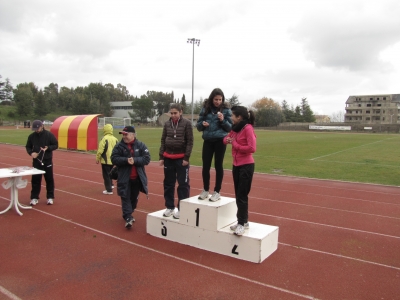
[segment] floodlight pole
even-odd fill
[[[200,46],[200,40],[198,39],[192,38],[188,38],[187,43],[191,43],[193,46],[192,64],[192,97],[191,114],[191,121],[193,127],[193,122],[194,104],[194,45]]]

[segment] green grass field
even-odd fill
[[[288,175],[313,178],[329,179],[400,186],[400,135],[394,134],[368,134],[346,133],[316,132],[291,132],[256,130],[257,138],[257,150],[254,155],[256,172],[283,175]],[[137,131],[137,138],[146,144],[150,151],[153,161],[158,160],[158,153],[162,128],[139,127]],[[8,130],[0,128],[0,142],[21,145],[25,145],[26,138],[32,131],[25,129],[18,129]],[[201,154],[202,144],[201,133],[194,129],[195,141],[190,164],[201,166]],[[231,147],[228,145],[224,163],[225,169],[232,169]],[[114,130],[115,135],[119,138],[118,130]],[[99,130],[99,140],[103,131]]]

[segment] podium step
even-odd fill
[[[234,221],[219,229],[212,229],[202,228],[198,226],[193,226],[193,217],[187,212],[185,220],[182,219],[183,209],[187,207],[181,202],[181,219],[177,220],[172,217],[163,217],[164,209],[147,215],[147,233],[154,236],[205,250],[256,263],[260,263],[275,251],[278,245],[278,227],[251,222],[248,230],[241,236],[235,236],[228,226],[236,222],[236,217]],[[204,209],[204,206],[219,207],[208,203],[203,203],[200,209]],[[200,210],[201,214],[204,211],[209,212],[206,208],[205,210]],[[203,219],[208,220],[207,214]],[[194,207],[189,205],[191,209]]]
[[[180,222],[193,227],[197,227],[209,230],[217,230],[231,224],[236,221],[236,216],[237,208],[235,199],[226,197],[221,197],[221,199],[215,202],[212,202],[207,199],[205,200],[199,200],[197,196],[180,201]]]

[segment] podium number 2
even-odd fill
[[[199,224],[199,216],[200,210],[198,207],[195,211],[196,215],[196,225],[198,228]]]

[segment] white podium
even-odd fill
[[[278,245],[278,227],[251,222],[249,223],[249,227],[242,236],[235,236],[229,227],[236,222],[236,214],[237,210],[235,199],[226,197],[221,197],[220,201],[212,202],[208,200],[198,200],[196,196],[180,201],[180,219],[175,219],[172,217],[164,217],[163,213],[165,209],[151,213],[147,215],[147,233],[154,236],[168,240],[188,245],[213,252],[256,263],[260,263],[275,251]]]

